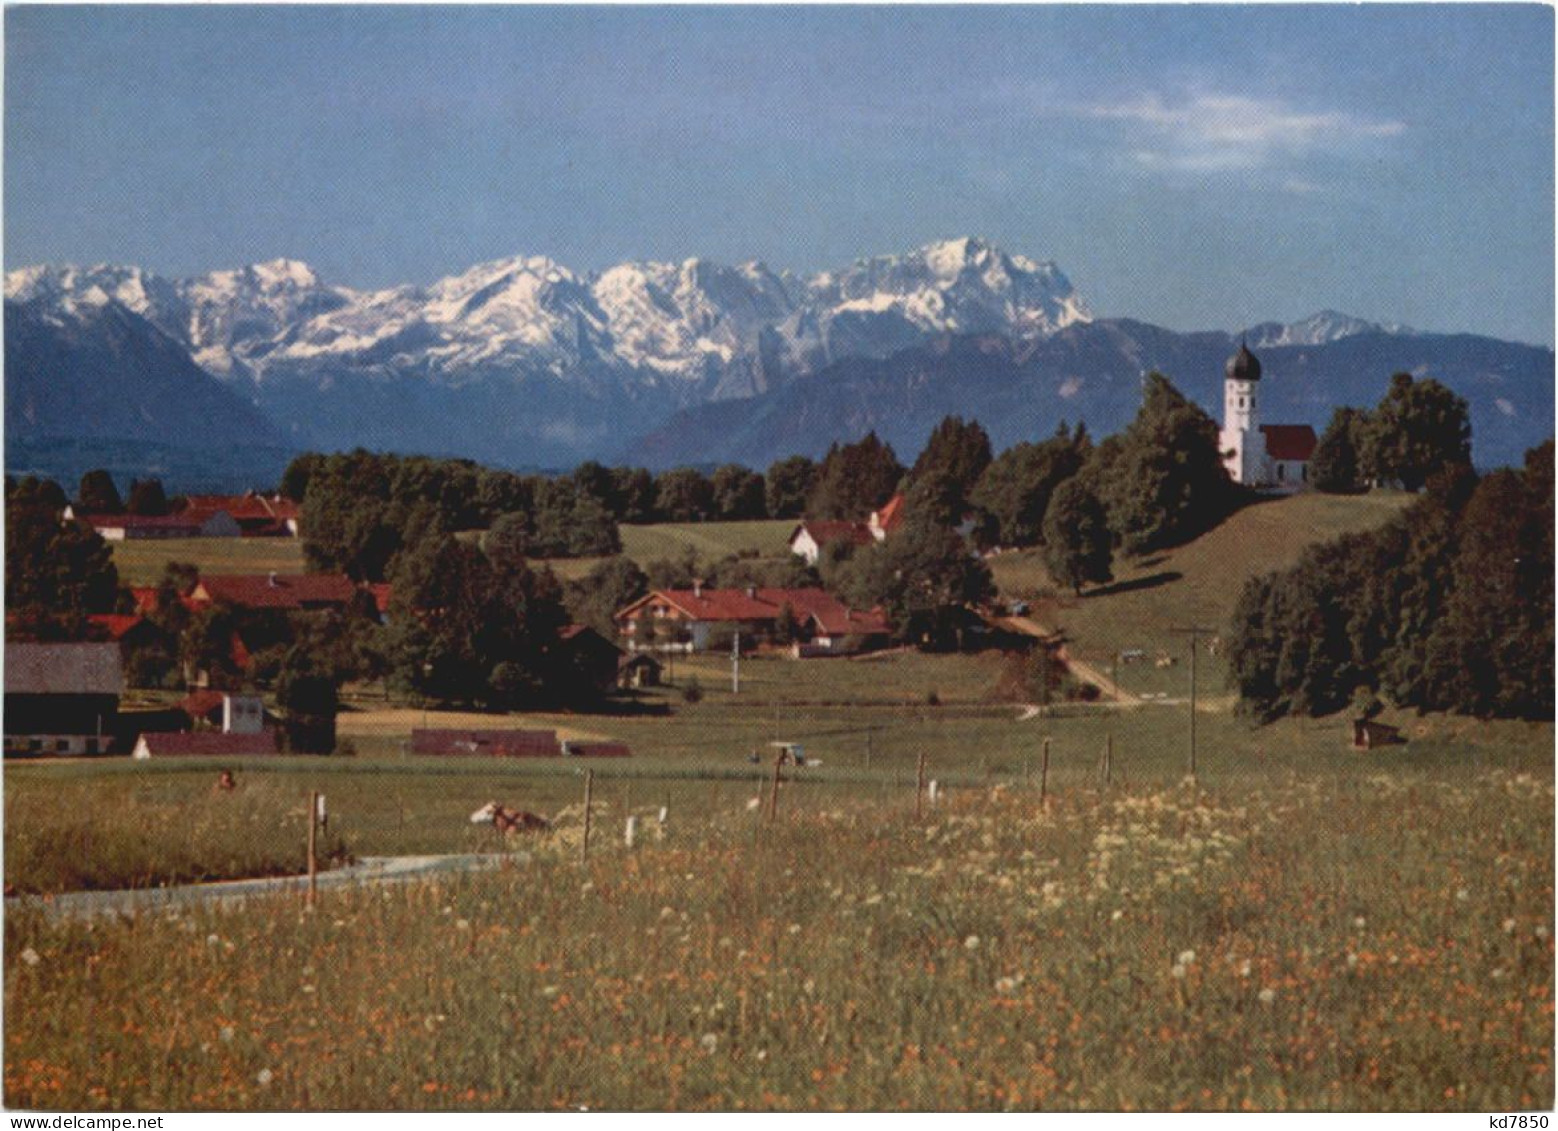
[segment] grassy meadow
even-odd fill
[[[12,763],[5,767],[5,881],[9,890],[41,894],[291,872],[301,869],[310,789],[329,797],[328,858],[500,851],[512,860],[495,872],[323,892],[313,911],[291,896],[81,921],[25,900],[5,910],[4,1098],[7,1106],[48,1110],[959,1109],[990,1110],[1536,1110],[1553,1106],[1554,726],[1386,712],[1407,742],[1359,753],[1344,716],[1256,725],[1235,710],[1216,659],[1200,657],[1195,784],[1189,782],[1188,668],[1155,668],[1153,654],[1185,647],[1167,629],[1190,622],[1222,627],[1245,576],[1289,563],[1310,540],[1383,522],[1402,502],[1384,494],[1351,500],[1304,496],[1252,506],[1200,541],[1117,571],[1121,582],[1097,596],[1035,601],[1035,618],[1067,629],[1073,653],[1101,664],[1126,647],[1147,650],[1149,662],[1119,669],[1126,689],[1158,697],[1134,706],[1063,704],[1036,715],[1013,697],[1007,662],[994,655],[940,656],[901,651],[849,660],[743,659],[738,693],[725,657],[675,657],[670,686],[640,693],[633,711],[500,715],[403,709],[358,688],[337,723],[354,756],[236,760],[237,791],[216,792],[214,763],[109,759]],[[584,766],[572,760],[412,759],[411,728],[552,727],[565,737],[623,740],[634,757],[594,761],[591,857],[580,860]],[[634,558],[783,552],[784,522],[622,529]],[[466,817],[489,799],[553,817],[551,836],[504,840]],[[1049,587],[1034,554],[1006,554],[991,562],[1006,593],[1037,598]],[[118,545],[167,557],[262,570],[212,542]],[[774,820],[763,810],[776,740],[804,743],[809,765],[785,770]],[[920,761],[940,798],[916,807]],[[622,843],[627,816],[641,818],[637,844]],[[296,542],[243,541],[261,554]]]
[[[605,830],[587,863],[565,838],[530,843],[509,870],[377,889],[327,891],[312,912],[291,897],[83,924],[15,908],[6,914],[5,1103],[49,1110],[446,1109],[1513,1110],[1553,1104],[1552,770],[1357,759],[1348,774],[1279,766],[1203,786],[1058,782],[1042,806],[1031,783],[965,786],[917,819],[908,792],[879,797],[788,787],[772,826],[740,806],[673,818],[630,850]]]

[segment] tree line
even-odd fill
[[[1252,579],[1241,594],[1228,640],[1231,676],[1245,702],[1263,718],[1330,713],[1352,704],[1367,714],[1382,698],[1420,711],[1441,710],[1486,717],[1551,719],[1554,711],[1554,449],[1551,441],[1529,452],[1522,469],[1498,469],[1479,479],[1467,463],[1456,463],[1429,477],[1425,493],[1391,523],[1371,533],[1349,535],[1309,549],[1292,569]]]

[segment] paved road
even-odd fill
[[[34,907],[55,918],[88,918],[99,915],[129,915],[203,903],[234,901],[287,895],[300,896],[307,890],[307,877],[285,876],[135,890],[75,892],[51,896],[18,896],[5,899],[6,910]],[[529,862],[527,853],[362,858],[358,863],[318,874],[317,883],[320,890],[370,884],[408,881],[440,874],[478,871]]]

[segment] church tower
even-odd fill
[[[1258,393],[1261,370],[1260,362],[1242,340],[1239,351],[1226,362],[1223,425],[1220,435],[1220,446],[1229,475],[1236,482],[1248,485],[1260,485],[1266,480],[1266,439],[1259,424]]]

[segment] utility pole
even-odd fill
[[[1190,709],[1189,730],[1189,775],[1193,785],[1197,779],[1196,714],[1196,654],[1198,634],[1214,634],[1215,630],[1200,626],[1182,626],[1169,630],[1177,634],[1185,634],[1189,635],[1190,653],[1190,690],[1189,705]]]

